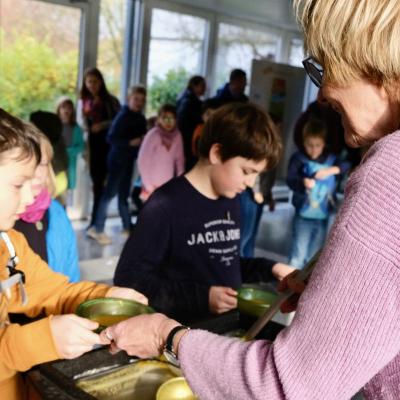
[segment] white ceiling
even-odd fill
[[[292,13],[292,0],[173,0],[178,3],[189,5],[238,18],[243,18],[252,20],[272,26],[288,30],[299,31]]]

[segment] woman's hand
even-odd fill
[[[61,315],[53,316],[50,321],[50,325],[51,331],[58,354],[63,358],[68,359],[73,359],[93,349],[94,345],[102,345],[111,343],[107,338],[102,338],[97,334],[92,331],[98,328],[99,324],[96,322],[71,314],[67,314],[65,315]]]
[[[290,274],[295,271],[298,271],[293,267],[287,264],[281,263],[276,263],[272,268],[272,272],[274,276],[274,277],[280,281]]]
[[[212,313],[217,314],[223,313],[233,309],[237,308],[237,292],[233,289],[229,287],[216,286],[212,286],[209,290],[209,308]]]
[[[299,270],[295,270],[284,278],[278,285],[278,291],[283,292],[289,289],[295,293],[282,304],[280,309],[284,313],[288,313],[296,310],[298,301],[307,284],[298,278]]]
[[[134,290],[135,289],[114,286],[109,289],[105,296],[106,297],[112,297],[125,299],[132,300],[148,305],[148,300],[146,296],[145,296],[141,293]]]
[[[157,313],[155,314],[148,314],[137,316],[121,322],[102,331],[100,335],[103,340],[112,340],[111,350],[114,353],[124,349],[128,354],[144,358],[154,357],[161,354],[166,342],[167,337],[173,328],[180,325],[178,322],[171,319],[162,314]]]

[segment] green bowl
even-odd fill
[[[135,301],[131,300],[116,298],[98,298],[83,302],[78,307],[76,311],[76,315],[95,321],[99,323],[98,331],[134,316],[145,314],[154,313],[155,311],[150,307]]]
[[[268,291],[252,288],[246,287],[242,287],[238,289],[238,306],[239,312],[256,317],[258,317],[264,313],[276,300],[278,296],[274,293]]]

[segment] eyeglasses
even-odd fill
[[[160,119],[164,122],[168,122],[166,123],[171,122],[169,123],[175,122],[176,119],[173,117],[163,117]]]
[[[323,74],[323,70],[315,61],[312,57],[308,57],[302,61],[302,63],[307,74],[313,83],[319,88],[321,88],[322,84]]]

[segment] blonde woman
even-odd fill
[[[27,207],[24,213],[20,215],[20,219],[16,222],[15,229],[25,235],[30,246],[43,260],[47,262],[54,271],[62,273],[69,277],[70,282],[78,282],[80,279],[80,273],[78,261],[78,254],[75,234],[67,215],[61,204],[53,198],[56,191],[55,177],[51,162],[53,155],[53,149],[47,137],[43,133],[38,133],[41,147],[41,160],[35,171],[35,175],[32,184],[32,191],[35,198],[33,204]]]
[[[300,300],[292,325],[280,333],[274,342],[259,341],[244,343],[202,331],[181,329],[173,335],[169,333],[180,324],[159,314],[130,319],[107,330],[107,336],[114,339],[114,346],[143,357],[159,353],[169,338],[189,384],[202,400],[215,399],[249,399],[348,400],[362,388],[367,399],[400,399],[400,130],[400,1],[393,0],[296,0],[296,8],[305,33],[305,44],[310,57],[304,61],[307,72],[317,86],[321,87],[321,97],[341,114],[347,144],[354,147],[372,145],[357,170],[350,176],[346,189],[344,202],[312,277]]]

